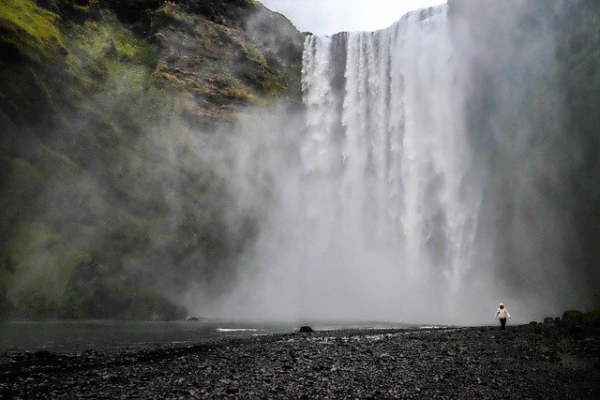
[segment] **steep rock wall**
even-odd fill
[[[0,268],[0,313],[5,315],[110,318],[176,318],[186,312],[172,303],[190,285],[210,298],[217,297],[234,277],[234,261],[253,236],[254,222],[251,216],[238,215],[229,223],[232,196],[226,183],[213,172],[207,141],[218,126],[231,125],[245,109],[282,103],[292,105],[300,103],[300,74],[303,37],[284,16],[270,12],[258,2],[239,0],[184,1],[138,0],[82,1],[42,0],[10,0],[0,5]]]

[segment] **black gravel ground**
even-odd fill
[[[224,339],[190,345],[175,345],[147,346],[118,351],[88,351],[81,354],[58,354],[46,352],[8,353],[0,356],[0,397],[8,398],[258,398],[313,399],[320,398],[439,398],[600,399],[600,336],[573,337],[567,330],[551,324],[510,326],[503,332],[497,327],[482,327],[421,331],[407,330],[325,331],[236,339]]]

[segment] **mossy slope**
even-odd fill
[[[3,58],[19,58],[23,57],[40,62],[56,56],[64,49],[61,42],[62,36],[58,26],[59,16],[40,7],[32,0],[3,0],[0,10],[0,30],[2,34],[0,38],[0,49],[4,55]]]
[[[175,305],[181,292],[193,286],[207,297],[217,296],[232,277],[236,257],[252,239],[253,220],[243,217],[233,225],[227,218],[232,199],[226,183],[219,179],[205,156],[199,128],[207,131],[224,121],[232,121],[245,105],[265,105],[281,100],[297,104],[300,95],[299,72],[302,37],[288,21],[252,1],[180,1],[124,0],[77,2],[43,1],[45,9],[30,0],[9,0],[0,4],[0,48],[11,50],[0,52],[0,299],[0,315],[35,317],[152,318],[180,318],[185,311]],[[270,36],[293,38],[274,45]]]

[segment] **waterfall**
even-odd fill
[[[468,181],[471,156],[466,140],[461,97],[454,85],[456,79],[445,6],[408,14],[388,29],[372,33],[344,33],[329,37],[308,36],[305,47],[303,79],[304,99],[307,110],[307,125],[302,151],[302,163],[306,189],[306,217],[316,219],[314,233],[321,235],[314,244],[340,242],[393,254],[394,264],[405,276],[426,274],[429,281],[446,279],[450,285],[456,286],[458,277],[471,267],[471,255],[480,195],[473,191]]]
[[[343,33],[328,37],[309,36],[305,42],[303,86],[307,123],[301,150],[303,182],[303,218],[311,225],[303,236],[310,260],[306,269],[332,264],[321,259],[353,254],[336,273],[364,275],[355,281],[360,283],[350,296],[365,292],[389,301],[443,308],[445,296],[459,290],[462,277],[471,267],[476,221],[481,196],[469,183],[472,153],[466,142],[461,95],[455,88],[456,77],[447,18],[447,7],[438,7],[408,14],[388,29],[375,32]],[[378,287],[368,288],[369,281],[377,281],[367,275],[384,276],[387,282],[377,282]]]
[[[567,304],[585,304],[570,293],[586,279],[581,275],[569,277],[569,261],[578,260],[572,216],[564,207],[574,200],[565,187],[578,150],[575,145],[566,149],[557,74],[553,26],[538,11],[544,4],[521,2],[502,3],[486,2],[486,8],[503,12],[502,23],[490,12],[469,20],[460,15],[450,16],[447,5],[411,12],[389,28],[374,32],[341,33],[331,36],[307,36],[305,44],[302,76],[304,111],[301,129],[291,129],[279,120],[254,127],[262,139],[252,138],[253,144],[268,150],[259,160],[269,178],[271,200],[261,203],[266,215],[260,227],[260,235],[233,296],[224,308],[245,317],[287,319],[345,319],[445,323],[485,323],[499,300],[512,305],[511,311],[519,310],[521,322]]]

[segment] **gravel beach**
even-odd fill
[[[82,353],[60,354],[45,351],[3,354],[0,358],[0,397],[9,398],[269,398],[311,399],[316,398],[453,398],[600,399],[600,337],[576,334],[553,324],[510,326],[503,332],[497,327],[476,327],[423,330],[343,330],[261,336],[238,339],[222,339],[184,345],[180,344],[134,347],[117,351],[86,351]]]

